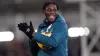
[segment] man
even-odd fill
[[[34,55],[39,56],[68,56],[67,42],[68,40],[68,27],[63,17],[57,13],[59,9],[58,5],[56,3],[52,2],[46,2],[43,7],[43,11],[46,17],[43,21],[44,22],[39,25],[37,33],[35,33],[31,22],[30,21],[30,25],[29,27],[26,23],[22,23],[18,24],[19,29],[25,33],[30,39],[29,44],[30,46],[30,50],[33,56],[36,56]],[[28,28],[30,31],[27,31]]]

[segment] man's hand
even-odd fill
[[[30,39],[34,38],[33,37],[32,35],[34,31],[34,28],[31,21],[30,20],[30,25],[28,26],[29,25],[25,22],[26,23],[22,23],[18,24],[18,26],[19,30],[20,30],[26,34],[29,38]]]
[[[29,32],[32,34],[34,33],[32,32],[35,32],[34,28],[31,21],[30,22],[30,26],[28,26],[30,30]]]
[[[19,30],[20,30],[25,33],[27,31],[28,27],[27,23],[25,22],[26,23],[22,23],[18,24],[18,26]]]

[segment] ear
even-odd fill
[[[45,13],[45,10],[43,10],[43,13]]]
[[[59,13],[58,9],[56,13],[59,14]]]

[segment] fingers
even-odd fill
[[[23,26],[21,22],[20,24],[18,24],[19,31],[20,30],[22,30]]]
[[[24,31],[25,31],[29,28],[31,30],[30,33],[32,31],[33,33],[34,29],[34,28],[31,21],[30,22],[30,26],[27,26],[29,25],[25,22],[18,24],[18,26],[19,30]]]
[[[18,24],[18,27],[28,27],[27,23],[25,22]]]
[[[25,22],[24,24],[27,26],[29,25]]]
[[[30,26],[32,26],[32,22],[30,20]]]
[[[24,22],[19,24],[18,25],[17,27],[20,28],[18,29],[25,32],[28,28],[28,26],[26,22]]]
[[[23,26],[28,27],[28,25],[25,21],[23,24]]]
[[[29,25],[25,22],[18,24],[18,27],[23,26],[27,26]],[[30,26],[33,26],[31,20],[30,22]]]
[[[32,38],[32,36],[31,36],[33,32],[33,28],[31,20],[30,22],[30,26],[27,26],[29,25],[25,22],[18,24],[18,26],[19,30],[20,30],[26,34],[29,38]],[[29,31],[26,30],[29,29]]]
[[[30,21],[30,26],[29,27],[32,31],[33,33],[35,31],[34,28],[33,24],[32,26],[32,21]]]
[[[21,23],[17,25],[19,26],[17,27],[22,27],[22,23]]]

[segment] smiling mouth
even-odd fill
[[[49,16],[50,19],[54,19],[56,17],[52,15]]]

